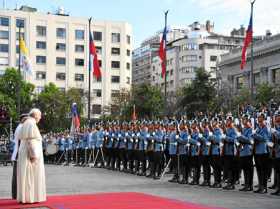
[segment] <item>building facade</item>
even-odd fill
[[[273,86],[280,86],[280,34],[274,35],[272,37],[271,33],[267,33],[263,40],[255,41],[253,46],[254,50],[254,69],[253,86],[255,91],[258,84],[267,83]],[[220,89],[228,89],[230,93],[237,94],[241,88],[251,88],[251,52],[250,47],[247,50],[247,62],[244,70],[240,70],[241,58],[241,48],[235,49],[229,53],[222,55],[221,59],[218,65],[218,73],[219,83]]]
[[[199,28],[201,27],[193,27],[191,31],[183,38],[181,38],[169,43],[167,49],[167,73],[166,71],[167,79],[167,92],[172,96],[176,95],[176,91],[186,85],[191,83],[195,76],[196,69],[202,68],[211,74],[211,78],[216,78],[217,70],[217,63],[222,54],[226,53],[235,48],[240,47],[243,43],[244,36],[226,36],[213,33],[212,28],[207,30],[207,27]],[[154,57],[152,64],[152,69],[151,84],[160,87],[163,91],[165,82],[161,75],[161,63],[158,57]]]
[[[41,92],[46,84],[52,82],[62,90],[67,90],[70,88],[78,88],[85,95],[88,90],[89,34],[89,24],[87,18],[72,17],[64,13],[62,8],[55,14],[48,13],[48,14],[39,13],[36,9],[28,7],[22,7],[18,10],[0,10],[0,74],[8,67],[17,67],[19,58],[19,26],[22,26],[21,32],[29,51],[33,72],[32,76],[26,74],[24,77],[27,81],[35,85],[37,93]],[[91,117],[98,117],[102,112],[103,107],[110,106],[112,102],[112,97],[123,89],[130,90],[132,73],[131,67],[132,53],[132,26],[125,22],[93,20],[91,26],[94,39],[97,50],[102,73],[102,79],[97,80],[92,77],[91,90],[91,96],[92,106]]]

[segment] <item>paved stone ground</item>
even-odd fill
[[[181,185],[167,182],[171,176],[165,176],[162,181],[157,181],[143,177],[136,176],[129,174],[117,172],[99,168],[66,167],[60,166],[46,165],[47,191],[48,195],[63,194],[73,194],[111,192],[140,192],[165,197],[190,202],[233,209],[280,209],[280,197],[275,197],[268,194],[263,195],[243,192],[236,191],[224,191],[221,189],[206,188],[197,186]],[[10,166],[6,167],[0,166],[0,198],[10,197],[11,190],[10,185],[12,173],[12,167]]]

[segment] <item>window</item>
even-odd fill
[[[66,61],[66,58],[64,57],[56,57],[56,64],[59,65],[65,65]]]
[[[37,36],[44,36],[42,37],[46,36],[46,26],[36,26],[36,30]]]
[[[95,95],[97,96],[95,97],[102,97],[102,93],[101,89],[97,89],[93,90]]]
[[[114,83],[120,83],[120,76],[112,76],[111,78],[111,82]]]
[[[66,29],[64,28],[57,28],[56,30],[56,34],[57,38],[64,38],[62,39],[66,38]]]
[[[84,45],[75,45],[75,52],[84,52]]]
[[[126,67],[129,71],[130,69],[130,63],[126,63]]]
[[[0,57],[0,66],[8,66],[9,65],[9,61],[8,57]]]
[[[120,33],[112,33],[112,43],[119,43],[120,41]]]
[[[236,80],[236,86],[237,84],[236,88],[238,89],[241,89],[243,87],[244,83],[244,78],[242,75],[241,77],[237,77]]]
[[[0,52],[3,52],[1,53],[5,52],[4,53],[9,52],[9,45],[7,44],[0,44]]]
[[[98,46],[98,48],[96,45],[96,51],[98,54],[102,54],[102,47]]]
[[[114,68],[120,68],[120,62],[118,61],[112,61],[111,63],[111,67]]]
[[[130,77],[127,77],[127,82],[125,83],[130,84]]]
[[[112,48],[111,50],[111,54],[114,55],[120,55],[120,48]]]
[[[93,39],[96,41],[102,41],[102,32],[100,32],[94,31],[93,34]]]
[[[75,30],[75,39],[78,40],[84,40],[84,30]]]
[[[75,59],[75,65],[78,66],[84,66],[84,59]]]
[[[75,74],[75,81],[84,81],[84,74]]]
[[[41,41],[37,41],[36,44],[36,48],[39,49],[46,49],[46,42]]]
[[[92,114],[101,114],[101,105],[100,105],[94,104],[96,105],[92,105]]]
[[[3,26],[9,26],[9,18],[1,17],[0,18],[0,25]]]
[[[24,38],[22,39],[25,40],[25,35],[23,31],[22,33],[21,31],[20,36],[18,31],[16,34],[16,40],[19,40],[19,37],[20,37]]]
[[[66,49],[66,44],[64,43],[56,43],[56,50],[59,51],[65,51]]]
[[[0,31],[0,39],[9,39],[9,31]]]
[[[58,80],[62,81],[66,79],[66,74],[64,73],[56,73],[56,80]]]
[[[112,90],[111,92],[111,96],[112,98],[116,98],[119,97],[120,93],[118,90]]]
[[[127,44],[130,44],[131,42],[131,38],[128,34],[126,37],[127,41]]]
[[[130,50],[127,50],[127,56],[130,56],[131,54]]]
[[[38,80],[42,80],[46,79],[46,72],[38,71],[36,73],[36,79]]]
[[[23,19],[16,19],[16,27],[19,27],[17,28],[22,27],[22,28],[25,27],[25,23]]]
[[[260,84],[260,73],[255,73],[254,76],[254,86],[258,86],[256,85]]]
[[[272,82],[276,84],[279,84],[280,82],[280,68],[276,69],[273,69],[272,72]]]
[[[180,57],[181,62],[196,61],[197,61],[197,55],[187,55]]]
[[[46,56],[36,56],[36,63],[39,64],[45,64],[46,62]]]
[[[217,56],[210,56],[210,61],[216,61],[217,60]]]

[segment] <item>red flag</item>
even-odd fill
[[[137,119],[136,114],[135,105],[133,105],[133,109],[132,120],[135,121]]]
[[[244,42],[243,48],[242,48],[241,65],[241,70],[243,70],[245,65],[246,65],[246,52],[248,47],[251,43],[253,38],[253,24],[252,26],[253,21],[252,12],[251,15],[250,20],[247,31],[246,32],[246,36]],[[253,56],[252,54],[251,57]]]
[[[89,59],[89,68],[90,72],[92,68],[93,67],[93,74],[97,79],[100,77],[101,77],[101,70],[100,70],[98,58],[95,45],[93,39],[91,32],[91,30],[89,30],[89,52],[90,50]],[[92,67],[92,59],[93,61],[93,65]],[[89,27],[90,29],[90,26]]]
[[[160,60],[161,58],[162,73],[162,77],[164,78],[166,74],[166,62],[165,64],[166,58],[166,36],[167,30],[166,32],[166,28],[165,26],[163,33],[162,39],[160,43],[159,54]]]

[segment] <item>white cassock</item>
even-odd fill
[[[23,124],[19,134],[20,144],[18,153],[17,176],[17,201],[23,203],[32,203],[46,201],[46,195],[45,172],[43,155],[42,144],[42,138],[34,118],[30,117]],[[30,160],[30,156],[36,158],[36,161],[32,163]]]

